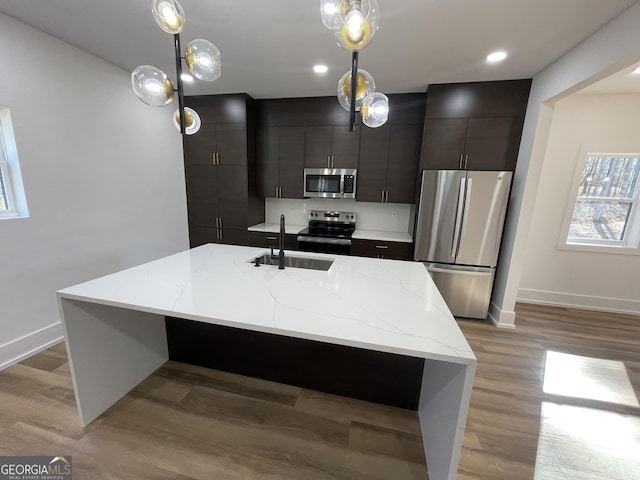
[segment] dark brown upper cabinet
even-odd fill
[[[349,131],[349,126],[310,126],[305,128],[305,157],[304,166],[307,168],[357,168],[359,151],[360,135],[360,127],[356,126],[353,131]]]
[[[190,165],[247,165],[247,130],[245,124],[202,124],[198,133],[187,137],[188,140],[184,142],[185,164]]]
[[[428,87],[426,116],[424,130],[421,167],[425,169],[513,170],[515,168],[531,81],[522,80],[433,85]]]
[[[426,123],[423,154],[423,169],[459,169],[482,170],[504,170],[507,165],[507,152],[510,139],[513,120],[509,118],[475,118],[471,119],[427,119]]]
[[[374,129],[363,129],[361,135],[360,158],[358,169],[356,196],[358,201],[393,203],[412,203],[414,199],[414,191],[420,151],[420,125],[387,125]]]
[[[303,177],[305,146],[305,127],[263,127],[258,129],[257,173],[258,191],[262,196],[277,198],[303,198]]]
[[[412,203],[416,175],[419,164],[420,145],[425,112],[425,94],[389,94],[390,113],[388,122],[381,128],[373,129],[357,124],[353,132],[348,129],[349,113],[341,107],[335,97],[268,99],[259,101],[258,120],[259,125],[258,144],[258,189],[264,196],[298,198],[303,195],[303,179],[298,153],[300,149],[300,127],[304,130],[302,162],[302,168],[358,168],[357,199],[361,201]]]

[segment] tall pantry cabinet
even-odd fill
[[[264,198],[256,193],[256,146],[255,142],[256,122],[256,111],[255,100],[244,94],[233,95],[191,96],[186,98],[186,105],[195,109],[203,122],[200,131],[194,135],[184,135],[183,141],[190,242],[191,248],[206,243],[221,243],[247,245],[248,241],[247,227],[264,221]]]

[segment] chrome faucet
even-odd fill
[[[280,221],[280,225],[279,248],[279,256],[278,269],[284,269],[284,258],[285,260],[284,251],[285,227],[285,218],[284,214],[281,214]]]

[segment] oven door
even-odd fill
[[[297,248],[301,251],[321,253],[337,254],[350,255],[351,251],[351,239],[322,237],[299,235],[297,238]]]

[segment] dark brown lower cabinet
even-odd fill
[[[413,410],[417,410],[424,366],[424,359],[333,344],[198,322],[170,317],[166,317],[166,325],[169,355],[171,360],[268,380],[286,384]]]
[[[352,245],[351,254],[357,256],[361,256],[401,260],[411,260],[413,253],[413,243],[396,242],[360,239],[352,239]]]
[[[265,248],[272,248],[277,249],[279,246],[279,234],[276,233],[248,231],[249,246]],[[285,250],[297,250],[297,235],[291,234],[285,234]]]

